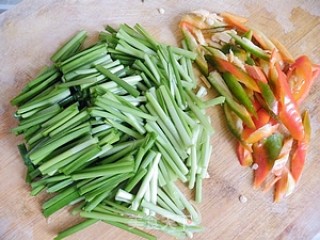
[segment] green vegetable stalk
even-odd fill
[[[232,103],[229,95],[205,101],[194,94],[197,86],[191,63],[195,60],[200,62],[195,52],[186,49],[192,46],[188,42],[184,44],[185,49],[160,44],[140,25],[131,27],[123,23],[118,30],[109,26],[100,34],[99,41],[86,49],[82,49],[82,45],[88,33],[80,31],[59,48],[51,58],[54,64],[43,71],[33,80],[28,83],[21,93],[10,102],[18,108],[15,114],[20,125],[13,129],[14,133],[25,137],[25,144],[18,145],[21,155],[28,169],[27,180],[31,185],[31,194],[36,195],[44,191],[55,195],[42,204],[44,217],[48,217],[68,205],[74,206],[73,213],[85,218],[82,222],[59,233],[55,239],[62,239],[99,221],[112,225],[147,239],[157,239],[152,235],[137,228],[161,230],[176,237],[190,236],[201,230],[199,216],[192,205],[176,185],[176,181],[180,180],[196,191],[195,197],[197,202],[202,201],[202,184],[208,170],[211,151],[210,137],[213,132],[209,119],[205,114],[204,109],[224,102]],[[243,100],[248,103],[247,108],[251,111],[248,99]],[[166,219],[170,222],[170,226],[166,226]]]

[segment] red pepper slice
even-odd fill
[[[281,177],[280,178],[275,184],[274,201],[274,202],[278,202],[286,196],[288,187],[288,170],[285,169],[282,173]]]
[[[242,134],[242,138],[244,142],[250,144],[255,143],[264,138],[266,138],[273,134],[277,129],[278,128],[278,124],[274,123],[268,112],[262,108],[260,108],[257,112],[257,118],[253,118],[253,121],[256,127],[256,129],[252,129],[245,126],[243,129]]]
[[[254,106],[257,112],[259,110],[263,107],[263,104],[262,106],[260,102],[256,100],[256,101],[253,102]]]
[[[312,63],[308,57],[306,56],[302,56],[298,58],[297,58],[295,62],[289,67],[288,75],[288,79],[289,85],[290,86],[293,97],[298,104],[299,106],[301,103],[305,98],[308,94],[315,79],[319,76],[320,70],[320,66],[316,66],[316,68],[313,72],[313,68]]]
[[[278,202],[283,198],[289,196],[294,191],[296,184],[290,172],[287,168],[285,168],[280,177],[279,181],[276,182],[274,198],[274,202]]]
[[[263,126],[270,122],[270,118],[271,118],[269,114],[265,109],[261,108],[257,111],[257,118],[253,118],[254,123],[257,129],[258,129]]]
[[[282,174],[282,173],[286,167],[288,160],[289,162],[290,151],[291,153],[293,139],[291,138],[286,138],[288,139],[284,139],[283,143],[277,158],[274,162],[272,172],[275,176],[281,176]]]
[[[180,29],[187,31],[192,32],[194,27],[192,24],[186,21],[180,21],[179,26]]]
[[[242,32],[246,32],[249,31],[249,28],[242,24],[247,22],[247,19],[227,12],[222,12],[220,15],[222,16],[224,21],[231,26],[235,27],[237,29]]]
[[[254,177],[254,181],[253,185],[255,189],[259,188],[264,181],[271,170],[272,169],[272,165],[269,164],[268,157],[265,149],[264,148],[262,143],[258,143],[253,145],[253,156],[254,162],[258,164],[258,168],[255,171]]]
[[[237,151],[237,155],[239,162],[241,166],[251,166],[253,162],[253,160],[252,153],[245,147],[239,142],[238,144]]]
[[[243,130],[241,135],[242,139],[245,139],[249,137],[255,130],[255,129],[250,128],[246,126],[244,126]]]
[[[304,114],[303,118],[303,122],[305,133],[305,137],[302,141],[297,141],[297,144],[292,156],[290,163],[290,170],[293,177],[296,182],[298,182],[301,176],[306,158],[307,148],[310,140],[311,130],[310,119],[307,110]]]
[[[234,113],[228,105],[229,104],[223,104],[224,113],[226,120],[227,125],[231,133],[240,141],[242,141],[243,123],[236,113]]]
[[[302,141],[298,141],[297,144],[296,148],[292,156],[290,163],[290,170],[295,181],[298,182],[301,176],[303,169],[305,163],[307,150],[307,146],[306,142]]]
[[[274,93],[274,95],[279,96],[278,90],[276,88],[278,80],[278,75],[275,66],[276,63],[280,64],[281,60],[281,57],[277,49],[274,49],[271,54],[271,56],[270,60],[268,64],[268,68],[267,66],[264,66],[264,72],[268,72],[268,74],[267,74],[269,86],[270,86]],[[266,64],[264,63],[262,62],[262,64]],[[261,63],[260,64],[261,66]]]
[[[280,54],[283,59],[284,60],[289,63],[293,63],[294,61],[294,59],[291,54],[288,50],[280,41],[275,38],[271,38],[271,39],[273,43],[279,51]]]
[[[250,89],[260,93],[260,90],[257,85],[255,81],[246,73],[242,70],[231,63],[225,60],[217,58],[213,59],[212,59],[218,66],[222,72],[229,72],[234,75],[237,79],[247,87]]]
[[[246,26],[243,24],[247,22],[247,19],[227,12],[223,12],[220,14],[223,18],[224,22],[225,22],[232,27],[236,28],[239,31],[245,33],[249,31],[250,29]],[[254,39],[258,42],[263,49],[268,49],[270,48],[270,44],[265,40],[263,36],[255,31],[253,31],[253,35]]]
[[[293,98],[288,84],[286,75],[282,71],[278,63],[275,64],[278,77],[278,81],[276,81],[276,87],[277,95],[279,102],[279,117],[282,122],[289,131],[295,140],[302,140],[304,137],[304,130],[301,117],[299,113],[297,105]]]
[[[225,101],[229,106],[232,111],[239,116],[245,125],[249,127],[250,128],[255,128],[252,118],[250,114],[245,107],[241,105],[237,102],[234,99],[234,98],[230,92],[223,79],[220,74],[216,71],[214,71],[209,74],[208,80],[211,84],[221,95],[225,97]]]
[[[256,111],[257,111],[257,117],[252,119],[256,128],[254,129],[244,126],[242,132],[242,140],[247,138],[258,129],[264,126],[269,123],[270,123],[273,125],[277,124],[277,123],[264,108],[263,109],[259,103],[260,102],[255,101],[254,103]]]
[[[266,138],[263,142],[259,142],[253,145],[253,156],[254,162],[258,164],[258,168],[255,172],[254,183],[254,188],[258,188],[265,180],[268,175],[271,171],[273,167],[275,161],[278,157],[280,152],[283,145],[283,135],[279,133],[275,133],[270,136]]]
[[[268,81],[265,75],[260,67],[247,65],[245,66],[246,70],[251,77],[257,81],[257,84],[260,90],[265,103],[264,105],[272,112],[276,115],[277,115],[278,111],[278,105],[274,95],[268,83]]]
[[[245,67],[246,70],[249,75],[254,79],[258,81],[260,81],[264,83],[268,83],[268,81],[265,75],[261,69],[261,68],[257,66],[253,66],[246,64]]]
[[[279,124],[273,125],[269,123],[267,123],[267,124],[254,131],[246,138],[244,140],[246,143],[251,144],[255,143],[259,141],[272,135],[278,128]]]

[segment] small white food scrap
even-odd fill
[[[162,8],[158,8],[158,12],[161,14],[164,14],[165,12],[166,11]]]
[[[259,164],[255,163],[251,166],[252,170],[257,170],[259,166],[257,165]]]
[[[246,203],[248,201],[247,197],[243,196],[245,195],[240,195],[239,197],[239,201],[242,203]]]

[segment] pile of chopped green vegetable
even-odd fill
[[[27,84],[19,95],[12,100],[12,104],[17,106],[16,117],[20,124],[12,131],[18,135],[23,135],[25,143],[18,146],[28,170],[27,180],[31,185],[33,196],[43,192],[53,193],[53,197],[43,203],[42,207],[44,216],[48,217],[68,205],[74,206],[72,213],[81,215],[84,221],[58,234],[57,239],[64,238],[99,221],[110,224],[148,239],[156,237],[140,229],[154,229],[163,231],[176,237],[192,237],[193,233],[201,231],[199,212],[176,185],[177,181],[183,182],[191,189],[195,189],[195,200],[200,203],[202,196],[202,181],[206,177],[211,152],[210,137],[213,132],[209,117],[205,115],[205,108],[224,102],[224,96],[206,101],[201,100],[203,88],[196,95],[197,85],[191,64],[197,55],[185,49],[161,44],[154,39],[139,25],[133,27],[123,24],[116,30],[109,26],[99,35],[99,41],[89,48],[81,49],[87,35],[83,30],[74,36],[51,57],[53,65],[45,68],[38,76]]]

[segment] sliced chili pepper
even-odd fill
[[[225,44],[224,44],[220,50],[225,54],[226,54],[230,53],[230,51],[235,52],[239,51],[240,49],[239,47],[234,45],[235,44],[227,43]],[[211,47],[207,47],[206,45],[206,48],[214,49],[218,50],[218,49]]]
[[[306,110],[303,114],[302,119],[305,133],[304,140],[307,144],[309,144],[311,139],[311,123],[309,113],[310,112]]]
[[[258,111],[263,107],[259,101],[256,100],[252,103],[254,103],[254,108],[255,106],[256,111]]]
[[[188,15],[184,15],[180,21],[179,25],[181,29],[185,28],[189,28],[187,29],[192,30],[193,28],[204,29],[208,28],[208,24],[201,19],[203,18],[193,15],[194,16]]]
[[[192,32],[194,27],[193,24],[190,23],[186,21],[180,21],[179,26],[180,29],[184,31]]]
[[[272,172],[275,176],[275,177],[271,182],[266,185],[264,190],[265,192],[271,189],[280,179],[283,176],[284,172],[287,172],[286,164],[289,158],[291,148],[292,144],[292,138],[288,138],[290,139],[286,139],[283,141],[283,145],[279,154],[273,165]],[[280,198],[280,195],[284,194],[279,185],[278,186],[275,190],[275,193],[279,195],[277,198],[281,199]]]
[[[240,141],[242,141],[242,137],[243,127],[242,120],[232,111],[228,105],[229,104],[223,104],[224,109],[224,113],[226,120],[227,125],[232,134]]]
[[[266,83],[261,82],[257,82],[258,85],[261,91],[261,95],[268,110],[273,113],[273,116],[277,116],[278,112],[278,103],[274,95],[272,90],[268,84]]]
[[[244,50],[242,49],[238,50],[240,51],[233,51],[234,56],[236,56],[240,61],[244,62],[248,60],[248,58],[251,58],[251,55]]]
[[[271,171],[272,167],[269,163],[267,154],[265,148],[264,148],[262,143],[257,143],[253,145],[253,158],[254,162],[258,165],[258,167],[255,171],[254,176],[254,181],[253,185],[255,189],[258,188],[259,188],[266,178],[269,172]]]
[[[237,148],[237,155],[239,162],[241,166],[251,166],[253,162],[253,160],[252,153],[245,147],[239,142]]]
[[[276,47],[279,51],[279,52],[283,59],[284,60],[289,63],[293,63],[294,62],[294,58],[293,57],[284,45],[279,41],[275,38],[272,38],[271,40]]]
[[[264,142],[260,142],[253,145],[253,156],[254,162],[258,164],[258,169],[255,170],[254,187],[257,188],[263,183],[269,173],[272,169],[274,162],[279,155],[280,152],[283,144],[283,138],[282,134],[278,133],[275,133],[270,136],[266,138]]]
[[[253,31],[251,29],[249,30],[248,31],[244,33],[243,37],[248,38],[246,39],[252,40],[253,35]]]
[[[242,135],[242,140],[245,139],[247,139],[255,130],[256,129],[249,128],[245,126],[244,127],[242,133],[241,137]]]
[[[277,97],[280,95],[279,90],[276,86],[277,86],[278,78],[277,69],[276,71],[275,65],[278,61],[279,63],[279,57],[278,53],[276,49],[274,49],[271,54],[271,57],[269,61],[268,66],[264,66],[268,72],[267,71],[268,78],[268,82],[270,87],[273,91],[274,95]],[[264,62],[261,64],[265,65]]]
[[[220,14],[223,18],[226,23],[232,27],[236,28],[239,31],[245,33],[249,31],[251,30],[246,26],[243,24],[247,22],[247,19],[242,17],[238,16],[225,12],[224,12]],[[265,49],[269,49],[270,51],[269,46],[270,44],[265,41],[264,36],[260,36],[262,35],[256,32],[258,31],[253,31],[253,34],[252,32],[254,39]]]
[[[305,133],[305,137],[302,141],[297,141],[296,147],[293,153],[290,163],[290,170],[295,181],[298,182],[301,176],[302,171],[305,163],[307,150],[308,144],[310,140],[311,130],[310,120],[308,111],[306,111],[303,116],[303,122]]]
[[[247,56],[247,59],[245,61],[246,64],[250,65],[254,65],[255,63],[253,59],[249,56]]]
[[[206,55],[205,57],[207,61],[215,67],[219,67],[217,68],[222,72],[229,72],[232,74],[242,83],[248,88],[253,90],[256,92],[260,92],[260,90],[257,85],[255,81],[246,73],[242,70],[231,63],[225,60],[213,57],[214,56]]]
[[[263,192],[267,192],[279,181],[281,177],[279,176],[274,176],[274,179],[266,183],[264,187]]]
[[[292,174],[295,181],[298,182],[301,176],[302,171],[305,163],[307,150],[307,144],[303,141],[298,141],[290,162],[290,169]]]
[[[235,101],[232,95],[221,76],[217,71],[212,71],[209,75],[208,79],[211,84],[220,94],[226,98],[225,101],[231,109],[231,110],[235,112],[243,122],[244,124],[250,128],[255,128],[255,126],[250,114],[249,113],[246,108]]]
[[[313,65],[308,57],[302,56],[295,60],[284,46],[276,40],[271,40],[261,32],[251,29],[246,26],[247,19],[228,13],[221,13],[225,24],[221,30],[235,29],[237,31],[225,31],[235,40],[225,44],[220,49],[201,45],[206,41],[215,30],[210,29],[204,30],[206,23],[203,19],[201,25],[197,22],[200,18],[188,19],[180,24],[190,35],[194,40],[197,53],[207,65],[206,71],[200,70],[206,75],[209,71],[214,70],[215,74],[211,73],[207,77],[213,87],[226,98],[224,108],[226,120],[228,127],[235,137],[239,140],[236,152],[239,161],[242,166],[249,166],[254,162],[258,164],[258,169],[256,169],[253,184],[256,189],[264,182],[265,190],[275,186],[275,193],[274,200],[279,201],[292,192],[301,175],[306,158],[306,153],[310,136],[310,120],[307,112],[302,118],[299,111],[299,106],[309,92],[314,81],[320,74],[320,65]],[[286,127],[290,135],[284,139],[283,129],[278,130],[278,126]],[[199,43],[201,39],[196,31],[205,32],[205,39]],[[269,174],[274,174],[274,179],[269,178],[265,181]],[[215,75],[219,75],[218,82]]]
[[[246,109],[246,108],[239,104],[233,101],[232,99],[226,98],[226,102],[230,107],[242,120],[244,124],[250,128],[255,129],[255,126],[253,121],[249,113]]]
[[[262,32],[256,29],[255,29],[253,33],[254,38],[259,45],[260,45],[262,49],[271,51],[276,48],[276,47],[270,39]]]
[[[305,98],[308,94],[314,81],[318,76],[320,72],[320,67],[318,67],[318,72],[317,70],[313,71],[312,63],[310,60],[307,56],[302,56],[298,58],[297,58],[295,62],[289,67],[288,76],[288,80],[289,84],[293,97],[298,104],[299,106],[301,103]]]
[[[266,42],[267,41],[263,38],[266,36],[261,36],[261,34],[256,31],[253,31],[243,24],[247,22],[247,19],[230,13],[224,12],[220,14],[223,17],[224,21],[225,22],[230,26],[234,28],[240,32],[245,33],[249,31],[252,31],[253,38],[265,49],[269,49],[270,44]]]
[[[277,133],[274,133],[267,138],[264,144],[264,148],[265,148],[268,156],[268,160],[272,163],[273,166],[275,160],[278,158],[280,153],[283,146],[284,137],[283,136],[281,133],[275,132]]]
[[[229,89],[242,105],[244,105],[249,112],[255,116],[257,116],[257,114],[253,105],[253,103],[251,99],[250,99],[245,91],[241,85],[238,81],[237,78],[230,73],[229,72],[225,72],[224,74],[223,72],[223,78],[225,81]]]
[[[272,90],[269,85],[266,77],[261,68],[260,68],[256,66],[245,65],[246,70],[251,77],[257,81],[257,84],[260,90],[265,103],[269,110],[275,114],[273,115],[277,115],[278,111],[278,104]]]
[[[243,127],[242,134],[242,140],[247,138],[258,129],[264,126],[270,122],[272,120],[268,112],[262,108],[259,102],[258,101],[254,101],[254,106],[257,112],[257,117],[252,119],[256,127],[256,129],[249,128],[245,126]]]
[[[296,185],[294,180],[290,172],[285,168],[283,172],[279,181],[278,180],[275,187],[274,202],[278,202],[283,198],[289,196],[294,190]]]
[[[250,77],[251,77],[257,81],[260,81],[264,83],[268,83],[268,81],[265,75],[261,69],[261,68],[257,66],[245,65],[245,68]]]
[[[244,140],[246,143],[251,144],[255,143],[259,141],[272,135],[277,130],[279,125],[278,124],[274,125],[273,125],[269,123],[261,127],[253,132],[246,138]]]
[[[254,118],[253,120],[257,129],[260,128],[270,122],[270,118],[271,118],[269,114],[265,109],[261,108],[257,111],[257,118]]]
[[[242,24],[247,22],[247,19],[227,12],[222,12],[220,15],[223,17],[224,21],[225,22],[231,26],[234,27],[242,32],[246,32],[250,29],[244,25]]]
[[[252,144],[250,144],[244,141],[243,139],[247,138],[251,134],[255,131],[255,129],[249,128],[246,126],[244,126],[243,129],[241,136],[241,138],[240,142],[243,147],[251,153],[253,152],[252,146],[254,145]]]
[[[274,162],[272,170],[272,173],[277,176],[281,176],[283,171],[286,167],[286,165],[289,159],[290,154],[292,147],[293,140],[292,138],[288,138],[284,140],[283,145],[278,157]]]
[[[257,93],[254,94],[255,102],[258,103],[259,103],[260,107],[265,109],[267,110],[269,109],[263,98],[261,94]]]
[[[253,42],[246,38],[243,38],[238,35],[233,33],[229,33],[229,34],[236,42],[238,44],[247,51],[251,53],[253,55],[264,60],[268,60],[270,59],[270,55],[262,49],[254,44]]]
[[[272,133],[268,134],[267,134],[263,132],[268,130],[264,128],[262,128],[268,124],[269,124],[269,128],[271,124],[270,119],[271,119],[269,114],[262,108],[260,108],[258,112],[261,114],[257,116],[259,117],[253,119],[254,123],[255,123],[256,129],[249,128],[245,126],[244,127],[242,133],[242,139],[244,143],[251,144],[256,142],[264,138],[264,137],[268,137],[269,135],[273,133],[273,131],[277,129],[277,127],[276,127],[270,131]]]
[[[279,64],[276,63],[276,70],[278,75],[277,88],[277,93],[279,94],[278,98],[279,102],[279,117],[282,122],[289,131],[294,139],[298,140],[302,140],[304,137],[304,131],[301,117],[299,113],[297,105],[293,98],[290,90],[288,85],[286,76],[280,68]]]
[[[288,186],[288,171],[286,170],[284,171],[283,171],[280,178],[275,184],[274,201],[274,202],[278,202],[285,197],[287,192]]]
[[[184,23],[180,23],[182,32],[186,41],[187,46],[189,50],[197,54],[195,61],[199,68],[202,74],[206,76],[208,75],[208,65],[206,61],[197,44],[197,42],[196,40],[190,31],[192,31],[192,26],[187,23],[183,22]]]
[[[209,53],[216,58],[223,59],[223,60],[227,60],[227,56],[224,54],[229,53],[230,49],[231,46],[235,46],[233,45],[226,44],[225,47],[225,49],[221,49],[221,50],[208,46],[203,46],[204,49]],[[226,51],[223,51],[224,50]]]

